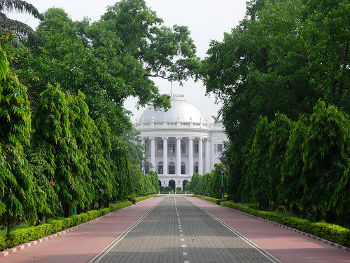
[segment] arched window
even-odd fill
[[[181,141],[181,154],[186,154],[186,145],[185,141]]]
[[[184,162],[181,162],[181,174],[185,174],[185,169],[186,167]]]
[[[198,168],[199,164],[197,161],[194,166],[194,173],[198,173],[199,169]]]
[[[159,162],[158,165],[158,174],[163,174],[163,162]]]
[[[199,141],[195,141],[194,144],[194,154],[198,154],[199,150]]]
[[[157,145],[157,152],[158,154],[162,154],[163,152],[163,141],[159,141]]]
[[[174,141],[169,141],[168,146],[168,153],[171,154],[175,154],[175,145]]]
[[[174,162],[170,162],[168,166],[169,172],[169,174],[175,174],[175,166]]]

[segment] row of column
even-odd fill
[[[204,172],[203,169],[203,142],[205,138],[200,138],[198,142],[198,174],[202,174],[210,172],[210,140],[206,139],[205,150],[205,159]],[[176,174],[179,175],[181,174],[181,143],[182,137],[176,137]],[[168,171],[168,163],[167,159],[168,155],[168,137],[162,137],[163,143],[163,175],[166,175]],[[194,137],[189,137],[188,155],[189,157],[189,174],[192,175],[194,166],[193,153],[193,148],[194,144],[193,143],[195,139]],[[150,143],[150,148],[151,158],[150,162],[152,165],[152,170],[155,170],[156,166],[156,150],[155,137],[149,137]],[[142,139],[142,143],[144,143],[144,139]]]

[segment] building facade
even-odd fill
[[[184,187],[185,184],[191,180],[193,173],[204,174],[212,170],[215,164],[220,163],[219,159],[224,148],[223,144],[226,139],[222,123],[214,123],[210,124],[208,120],[204,120],[202,115],[197,108],[186,100],[184,96],[178,94],[171,97],[171,107],[167,112],[163,109],[157,110],[151,107],[146,108],[135,125],[136,130],[140,132],[142,142],[145,146],[145,156],[147,159],[147,164],[144,168],[146,173],[150,170],[154,170],[158,173],[159,181],[162,186]]]

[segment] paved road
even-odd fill
[[[229,208],[219,206],[198,198],[176,196],[172,196],[152,198],[115,212],[95,222],[53,239],[14,253],[1,259],[0,263],[20,263],[24,262],[49,263],[123,262],[166,262],[189,263],[216,262],[278,262],[275,258],[284,263],[304,262],[309,263],[350,262],[350,253],[282,228],[261,221]]]
[[[280,262],[265,251],[261,249],[229,227],[223,224],[213,217],[183,197],[170,196],[165,198],[136,223],[121,237],[114,242],[102,253],[91,261],[95,263],[99,262],[104,263],[110,262],[127,263],[138,263],[142,262],[146,263],[199,262],[218,262],[222,263],[231,262]]]

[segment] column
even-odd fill
[[[156,171],[155,170],[155,154],[156,150],[155,143],[155,137],[151,137],[149,138],[151,141],[151,162],[152,166],[150,170]]]
[[[181,139],[183,138],[179,137],[176,137],[177,142],[176,143],[176,175],[181,175]]]
[[[144,148],[145,144],[145,138],[142,137],[141,140],[141,146],[143,146]],[[145,147],[142,154],[142,155],[145,160],[146,149]],[[142,171],[145,172],[145,167],[146,166],[142,165]]]
[[[189,146],[188,150],[189,158],[189,175],[192,176],[193,174],[194,165],[193,160],[193,142],[194,138],[193,137],[189,137]]]
[[[207,139],[206,141],[205,158],[205,173],[209,173],[211,170],[210,155],[211,155],[210,150],[210,139]]]
[[[168,161],[167,159],[168,149],[167,145],[168,147],[167,140],[168,138],[166,137],[161,138],[163,139],[163,175],[167,175],[168,173]]]
[[[199,160],[198,163],[199,163],[198,166],[198,173],[201,175],[203,175],[203,138],[201,138],[199,139],[199,143],[198,160]]]

